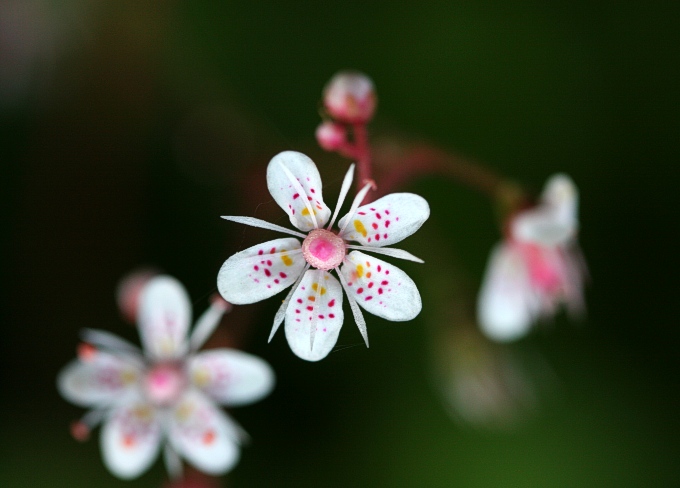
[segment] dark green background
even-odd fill
[[[65,27],[68,40],[55,46],[56,57],[35,66],[19,94],[0,105],[0,199],[3,218],[0,268],[3,272],[0,425],[0,486],[160,486],[165,475],[160,463],[133,483],[116,480],[102,466],[96,434],[86,445],[73,441],[67,425],[83,411],[60,399],[53,384],[57,371],[73,357],[79,328],[96,326],[134,339],[134,330],[121,321],[112,295],[118,278],[139,265],[156,265],[185,283],[199,313],[206,305],[220,264],[234,251],[271,236],[220,221],[222,214],[262,215],[277,210],[265,190],[264,174],[242,181],[281,149],[310,151],[325,177],[327,203],[332,206],[346,162],[313,147],[321,88],[338,68],[357,68],[371,75],[381,101],[373,133],[423,140],[474,159],[538,192],[549,175],[562,170],[574,177],[581,194],[581,241],[593,279],[587,291],[588,320],[576,325],[563,317],[512,348],[540,356],[552,373],[549,387],[540,389],[539,408],[511,429],[473,427],[451,419],[431,379],[431,328],[451,326],[428,281],[436,274],[455,273],[473,292],[479,284],[490,247],[499,237],[490,202],[472,190],[440,178],[426,178],[408,186],[431,201],[432,215],[422,234],[403,244],[411,252],[428,256],[428,264],[401,266],[421,284],[425,313],[411,323],[391,324],[367,315],[372,348],[366,350],[352,321],[347,319],[338,344],[351,345],[318,364],[303,363],[290,352],[282,334],[265,344],[277,299],[251,306],[253,327],[238,329],[243,348],[267,359],[279,375],[276,391],[263,402],[231,412],[254,438],[236,469],[225,478],[227,486],[628,487],[676,485],[679,473],[678,366],[678,206],[680,6],[672,2],[501,1],[447,2],[287,2],[261,2],[40,2],[43,17]],[[34,15],[18,31],[34,31]],[[220,333],[229,336],[229,318]]]

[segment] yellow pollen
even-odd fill
[[[193,375],[193,379],[196,386],[202,387],[206,386],[209,382],[210,376],[209,372],[205,369],[197,369]]]
[[[371,272],[367,272],[366,275],[367,278],[371,278]]]
[[[363,237],[367,237],[367,231],[363,224],[360,220],[355,220],[354,222],[354,226],[357,231],[357,232],[361,233]]]
[[[362,265],[357,265],[356,268],[356,272],[358,277],[360,278],[362,277],[364,273],[364,269]]]
[[[313,283],[312,288],[315,291],[319,290],[318,289],[318,285],[317,283]]]
[[[307,207],[306,207],[301,211],[301,215],[306,216],[308,216],[310,213]],[[316,210],[313,209],[312,211],[315,216],[316,214]]]
[[[288,255],[284,254],[281,257],[281,258],[283,262],[286,266],[291,266],[293,263],[293,261]]]
[[[308,295],[308,300],[313,302],[315,301],[315,297],[311,295],[309,297]]]

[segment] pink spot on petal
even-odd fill
[[[297,314],[301,313],[299,309],[297,309],[296,308],[295,313],[299,313]]]
[[[264,251],[261,249],[258,251],[258,255],[262,255]]]
[[[358,212],[358,215],[366,215],[366,213],[364,212]]]
[[[279,274],[281,278],[285,279],[286,277],[287,279],[287,274],[283,272],[280,272]]]
[[[367,296],[365,299],[365,301],[368,301],[372,299],[373,297],[371,296]]]
[[[298,192],[297,194],[296,192],[293,196],[293,198],[294,200],[298,198],[299,196]]]
[[[378,289],[378,294],[383,294],[383,289],[381,288]]]
[[[335,299],[333,299],[328,303],[328,307],[333,307],[335,304]]]
[[[313,311],[313,306],[308,306],[305,308],[309,311]]]
[[[373,229],[377,230],[378,229],[378,225],[377,223],[373,223],[372,225]]]
[[[381,265],[378,265],[377,267],[377,271],[380,272],[381,272]]]
[[[386,234],[383,234],[383,238],[386,239],[387,239],[388,235],[389,234],[384,233]]]
[[[380,214],[378,213],[376,213],[376,217],[377,219],[381,219],[382,218]]]
[[[359,288],[358,290],[357,288],[357,294],[359,294],[363,293],[364,289],[363,291],[363,288]]]
[[[387,275],[389,275],[389,270],[386,270],[385,273]]]
[[[376,234],[375,237],[375,238],[378,242],[380,239],[380,234]]]
[[[271,275],[271,273],[268,268],[267,270],[265,267],[264,272],[267,277],[270,277]]]
[[[276,252],[276,248],[274,247],[273,246],[270,250],[270,254],[274,254]]]
[[[298,298],[297,301],[297,303],[303,303],[303,300],[300,298]]]
[[[277,284],[281,283],[280,282],[279,279],[274,279],[274,283]]]
[[[388,215],[390,214],[389,210],[385,210],[385,214]]]
[[[259,266],[255,265],[254,268],[255,271],[259,271]]]
[[[330,315],[329,313],[329,318],[335,318],[335,315],[331,313]]]
[[[371,281],[368,285],[368,287],[369,289],[373,287],[374,285],[373,281],[372,283]]]
[[[310,189],[311,193],[315,193],[315,189],[312,188]]]
[[[266,262],[268,266],[272,266],[272,262],[271,260],[267,260]]]
[[[383,280],[381,283],[381,285],[385,286],[386,284],[387,286],[388,282],[387,280]]]
[[[387,220],[385,222],[385,227],[388,228],[390,224],[390,222],[391,221]]]

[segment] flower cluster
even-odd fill
[[[503,341],[513,340],[523,336],[537,320],[554,315],[560,304],[565,304],[572,314],[579,314],[584,308],[583,293],[583,281],[586,272],[584,262],[576,242],[578,227],[577,213],[578,199],[577,189],[571,179],[565,175],[559,174],[549,179],[537,206],[519,213],[509,222],[506,239],[493,249],[478,300],[478,318],[483,332],[492,339]]]
[[[191,335],[187,337],[191,316],[191,307],[187,294],[179,282],[169,276],[158,276],[149,280],[141,292],[137,317],[144,350],[105,331],[85,330],[77,359],[65,367],[58,376],[58,387],[61,394],[71,402],[91,409],[73,428],[74,437],[85,439],[96,424],[103,421],[101,444],[105,464],[113,474],[126,479],[138,476],[151,465],[163,445],[167,469],[175,477],[181,473],[180,455],[203,471],[212,474],[224,473],[233,467],[239,458],[239,445],[245,434],[239,426],[215,405],[236,406],[252,403],[269,394],[274,384],[274,375],[269,365],[257,357],[232,349],[215,349],[197,352],[218,324],[229,305],[220,299],[214,300],[210,307],[197,321]]]
[[[302,239],[282,238],[251,247],[232,256],[221,267],[217,281],[218,288],[225,300],[237,305],[261,301],[293,285],[275,317],[270,339],[285,319],[285,333],[293,353],[306,360],[317,361],[327,356],[335,344],[344,320],[342,306],[344,289],[355,320],[367,344],[368,340],[365,322],[359,307],[388,320],[404,321],[413,319],[421,311],[421,299],[416,285],[403,271],[391,264],[364,253],[370,252],[419,262],[423,262],[406,251],[387,247],[402,240],[417,231],[429,216],[429,206],[422,197],[408,193],[389,194],[367,205],[359,206],[371,185],[365,186],[357,195],[348,213],[339,222],[337,231],[331,231],[352,181],[354,166],[350,168],[344,179],[337,205],[333,214],[323,201],[321,180],[317,168],[311,159],[298,152],[287,151],[279,154],[270,161],[267,170],[267,186],[273,198],[288,215],[291,223],[304,234],[254,218],[225,216],[227,220],[286,233]],[[329,270],[335,270],[340,282],[330,274]]]

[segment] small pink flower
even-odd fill
[[[332,122],[326,121],[319,125],[315,134],[317,141],[322,148],[328,151],[335,151],[345,147],[347,140],[347,131],[342,125]]]
[[[167,276],[158,276],[149,280],[139,299],[138,323],[144,351],[108,332],[88,329],[83,332],[84,345],[79,348],[79,358],[68,365],[60,372],[57,383],[60,393],[70,402],[92,409],[71,427],[75,437],[83,441],[95,425],[102,421],[101,444],[104,463],[114,475],[126,479],[137,477],[151,465],[163,445],[167,469],[175,478],[181,474],[180,455],[203,472],[220,475],[232,468],[239,459],[239,444],[244,435],[242,429],[215,405],[237,406],[251,403],[265,397],[274,386],[274,375],[268,364],[255,356],[231,349],[215,349],[196,353],[218,324],[229,305],[220,299],[213,301],[210,307],[198,320],[191,335],[187,337],[191,316],[191,307],[187,294],[179,282]]]
[[[429,206],[422,197],[408,193],[390,194],[364,206],[359,206],[371,185],[366,186],[358,193],[348,214],[339,221],[337,232],[331,230],[352,181],[354,166],[350,168],[343,181],[338,203],[333,216],[323,201],[320,175],[313,161],[302,153],[287,151],[279,154],[270,161],[267,171],[268,188],[274,199],[288,215],[292,224],[304,233],[294,231],[255,218],[224,216],[227,220],[290,234],[304,241],[289,237],[266,242],[235,254],[224,263],[218,275],[217,286],[222,296],[233,304],[245,304],[261,301],[293,285],[275,317],[270,340],[285,318],[285,333],[293,353],[306,360],[316,361],[326,357],[335,344],[343,322],[342,302],[344,289],[356,322],[368,346],[366,325],[359,307],[388,320],[404,321],[413,319],[421,311],[421,299],[415,284],[403,271],[389,263],[365,254],[361,250],[419,262],[423,262],[406,251],[384,247],[402,240],[417,231],[429,216]],[[329,270],[335,270],[340,282],[330,274]],[[357,241],[360,245],[353,245],[348,241]]]
[[[371,120],[376,109],[377,101],[373,82],[368,76],[360,72],[342,71],[333,76],[324,89],[323,102],[326,109],[331,116],[339,122],[350,124],[365,124]]]
[[[533,323],[542,318],[553,316],[562,303],[571,313],[578,314],[584,310],[583,285],[585,266],[576,241],[578,226],[577,213],[578,197],[577,190],[571,179],[565,175],[559,174],[549,178],[538,205],[515,216],[510,222],[508,237],[493,249],[478,300],[478,317],[482,330],[492,339],[503,341],[513,340],[525,335]]]

